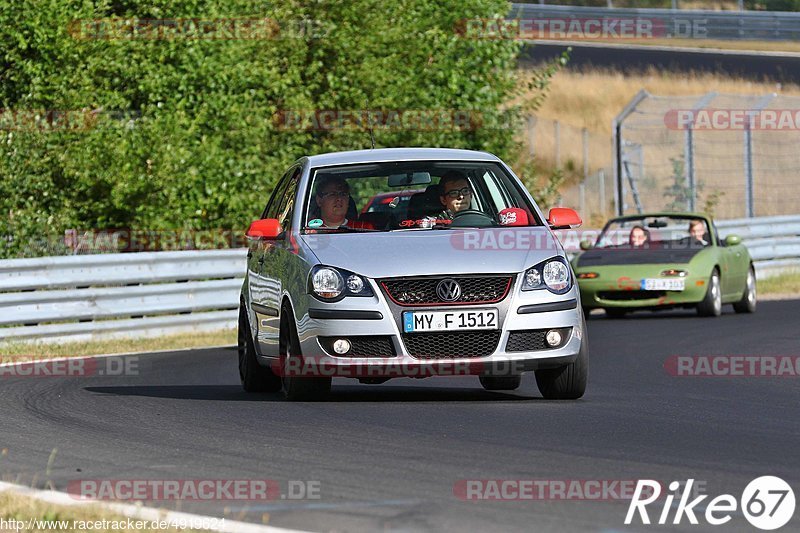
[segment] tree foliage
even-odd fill
[[[501,18],[510,10],[508,2],[495,0],[347,0],[285,0],[274,5],[254,0],[46,0],[33,2],[0,0],[0,106],[3,110],[0,133],[0,257],[49,253],[32,245],[43,235],[62,235],[66,228],[119,228],[176,229],[243,228],[262,208],[273,185],[290,163],[301,155],[369,147],[369,134],[359,130],[285,131],[274,118],[283,110],[435,109],[472,111],[482,117],[482,127],[462,130],[375,130],[377,146],[445,146],[487,150],[513,160],[518,152],[514,127],[525,103],[520,103],[515,69],[520,43],[508,40],[468,39],[456,31],[461,20],[471,18]],[[269,38],[234,39],[162,38],[92,38],[90,20],[192,19],[215,20],[267,18],[283,29]],[[540,76],[542,94],[552,72]]]

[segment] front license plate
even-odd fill
[[[679,291],[683,291],[685,288],[685,279],[681,278],[677,278],[673,279],[641,279],[641,290],[658,290]]]
[[[480,310],[450,311],[430,311],[403,312],[404,333],[417,332],[442,331],[474,330],[499,329],[499,315],[497,309],[484,309]]]

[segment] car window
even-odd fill
[[[298,167],[291,171],[291,175],[287,182],[287,187],[282,191],[283,196],[276,202],[277,206],[275,217],[280,223],[284,231],[290,229],[293,210],[296,198],[297,189],[299,184],[302,173],[302,167]]]
[[[358,227],[365,230],[390,231],[410,229],[445,229],[449,227],[487,227],[505,224],[522,225],[542,225],[517,179],[496,162],[450,161],[414,161],[362,164],[312,169],[309,193],[304,201],[306,207],[303,226],[310,231],[319,228],[330,230]],[[506,216],[509,209],[516,210],[511,216]]]
[[[262,219],[273,218],[277,218],[278,208],[288,185],[289,179],[292,169],[291,169],[283,175],[274,189],[269,201],[268,202],[261,217]]]

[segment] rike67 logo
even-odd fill
[[[670,513],[675,509],[671,524],[679,525],[685,517],[690,524],[698,525],[698,514],[710,525],[722,525],[728,523],[737,512],[737,507],[751,525],[761,530],[775,530],[787,524],[793,516],[796,502],[793,490],[783,479],[773,476],[762,476],[751,481],[745,488],[739,501],[733,495],[722,494],[703,504],[708,495],[701,495],[690,501],[694,479],[690,479],[684,484],[674,481],[668,485],[669,492],[664,499],[656,523],[662,525],[669,523]],[[647,506],[659,500],[662,495],[661,484],[653,480],[638,480],[624,523],[630,525],[637,513],[643,524],[651,524]],[[679,502],[673,503],[677,495]]]

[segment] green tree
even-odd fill
[[[290,0],[273,5],[254,0],[41,0],[36,3],[0,0],[0,108],[5,109],[0,125],[0,257],[54,253],[54,247],[41,245],[42,235],[62,235],[67,228],[201,229],[242,228],[261,210],[276,180],[290,163],[301,155],[370,147],[367,130],[286,130],[275,118],[283,110],[465,110],[480,118],[480,127],[460,129],[375,129],[376,146],[445,146],[487,150],[514,161],[520,151],[515,136],[519,117],[526,110],[516,69],[519,41],[466,38],[456,30],[465,18],[504,18],[511,5],[497,0],[304,1]],[[265,17],[282,29],[266,38],[228,39],[169,38],[165,39],[91,38],[98,27],[86,21],[117,19],[253,19]],[[535,77],[540,96],[561,60]],[[63,111],[78,121],[76,127],[63,127]],[[40,114],[40,118],[19,118],[28,112]]]

